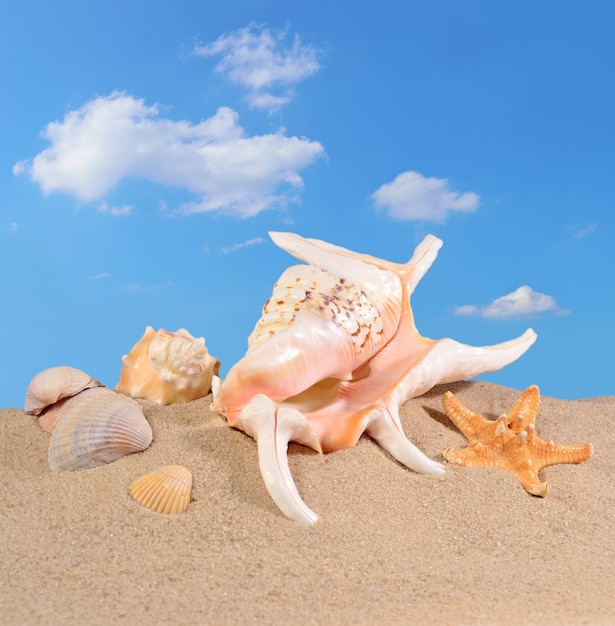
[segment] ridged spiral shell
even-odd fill
[[[50,468],[54,471],[74,471],[99,466],[116,460],[128,454],[145,450],[150,445],[153,436],[151,428],[144,415],[140,406],[133,400],[104,387],[98,387],[85,390],[71,400],[52,434],[48,454]]]
[[[128,354],[122,357],[123,364],[116,390],[135,398],[143,398],[165,405],[193,400],[208,395],[213,375],[218,373],[220,365],[218,360],[209,354],[203,337],[195,338],[184,328],[172,333],[161,328],[156,332],[151,326],[147,326],[144,334]]]
[[[104,386],[100,382],[84,372],[71,366],[58,366],[43,370],[33,377],[28,386],[23,410],[28,414],[40,416],[46,408],[53,405],[66,398],[71,397],[86,389]]]
[[[186,510],[190,501],[192,482],[192,473],[186,468],[179,465],[166,465],[137,479],[130,485],[130,495],[138,502],[147,508],[156,512],[172,514],[181,513]]]

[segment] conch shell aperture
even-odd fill
[[[443,242],[430,234],[418,246],[407,264],[393,263],[314,239],[306,239],[291,233],[269,233],[275,244],[308,264],[288,268],[279,279],[249,340],[246,355],[232,367],[224,381],[214,376],[212,410],[227,417],[229,425],[242,430],[257,440],[260,470],[271,497],[285,515],[300,523],[311,525],[318,518],[301,499],[288,468],[287,449],[290,440],[324,453],[353,446],[364,431],[401,463],[420,473],[442,474],[443,465],[429,459],[405,437],[397,408],[409,398],[419,396],[438,384],[451,382],[502,368],[522,355],[535,341],[536,335],[531,328],[515,340],[488,347],[471,347],[446,338],[436,341],[421,336],[415,328],[409,297],[434,260]]]

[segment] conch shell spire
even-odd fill
[[[296,441],[324,453],[353,446],[364,431],[401,463],[418,472],[441,475],[443,466],[427,457],[405,438],[397,408],[409,398],[419,396],[438,384],[454,381],[499,369],[518,358],[535,342],[536,334],[530,329],[515,340],[488,347],[468,346],[447,338],[436,341],[421,336],[417,331],[410,306],[410,296],[435,259],[443,242],[430,234],[417,247],[411,259],[405,264],[394,263],[317,240],[304,238],[291,233],[269,233],[275,244],[309,264],[289,267],[278,280],[248,341],[248,352],[229,372],[224,382],[214,379],[212,410],[227,417],[229,425],[242,429],[258,441],[259,466],[269,493],[284,514],[300,523],[311,524],[317,517],[301,500],[288,468],[287,451],[288,441]]]

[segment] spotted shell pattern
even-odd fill
[[[359,349],[363,349],[366,343],[379,343],[383,327],[382,319],[378,310],[370,301],[364,291],[354,284],[344,280],[325,270],[314,266],[299,265],[288,268],[275,284],[272,295],[263,307],[262,315],[248,340],[248,348],[254,348],[303,318],[314,318],[325,324],[328,321],[352,338],[353,342]]]

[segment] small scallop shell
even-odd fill
[[[183,328],[173,333],[162,329],[156,332],[152,327],[148,325],[143,336],[126,356],[122,357],[123,364],[116,390],[135,398],[144,398],[165,405],[193,400],[207,395],[210,390],[213,375],[218,373],[220,365],[217,359],[208,353],[204,338],[196,338]]]
[[[109,463],[131,453],[145,450],[152,442],[152,431],[139,405],[133,400],[104,387],[84,390],[68,404],[51,437],[48,455],[50,468],[54,471],[72,471],[90,468]]]
[[[179,465],[166,465],[137,479],[130,485],[130,495],[138,502],[144,506],[156,512],[163,513],[183,513],[187,508],[190,500],[192,484],[192,475],[188,469]]]
[[[58,366],[41,371],[29,383],[26,394],[24,410],[27,414],[40,415],[46,408],[65,398],[73,396],[86,389],[104,386],[99,381],[82,371],[69,366]]]

